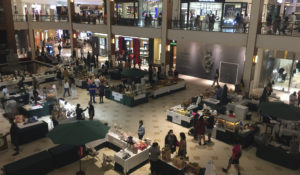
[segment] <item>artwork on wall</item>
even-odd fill
[[[207,51],[205,57],[204,55],[203,63],[204,69],[206,73],[210,73],[212,70],[214,62],[212,55],[212,52],[211,51]]]

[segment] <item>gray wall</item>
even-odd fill
[[[214,74],[215,74],[215,70],[219,68],[221,60],[223,62],[235,63],[238,64],[238,82],[240,81],[243,73],[244,63],[245,51],[245,47],[239,47],[226,45],[212,44],[206,44],[197,42],[187,41],[177,41],[177,54],[176,67],[177,71],[181,74],[189,75],[197,77],[206,79],[213,80]],[[214,63],[210,73],[206,73],[204,67],[204,58],[206,54],[207,56],[207,51],[211,51],[213,60]],[[235,75],[231,74],[228,74],[228,79],[235,80]],[[229,81],[224,83],[230,83]]]

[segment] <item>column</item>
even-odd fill
[[[172,13],[172,0],[163,0],[162,21],[162,35],[161,52],[161,70],[163,75],[166,75],[166,73],[168,70],[169,66],[169,62],[170,58],[169,57],[170,55],[169,50],[170,52],[169,47],[168,34],[167,35],[168,29],[172,28],[171,27]]]
[[[28,10],[27,16],[28,22],[27,20],[28,28],[28,34],[30,49],[32,58],[31,58],[33,61],[36,57],[35,52],[36,50],[34,32],[32,25],[32,5],[33,4],[29,3],[27,5],[27,12]]]
[[[107,48],[108,58],[111,62],[112,60],[115,56],[115,46],[116,40],[114,34],[112,32],[112,28],[114,13],[114,2],[110,1],[111,0],[106,0],[107,16],[107,26],[108,34],[107,38],[108,46]]]
[[[144,0],[139,0],[138,5],[139,9],[138,10],[138,19],[141,20],[142,18],[143,8]],[[148,3],[147,1],[146,3]],[[148,10],[148,9],[147,8],[147,10]]]
[[[76,35],[76,31],[74,30],[73,29],[73,24],[72,26],[73,18],[73,17],[75,13],[75,9],[74,0],[68,0],[68,17],[69,29],[68,29],[71,36],[70,35],[71,49],[71,55],[73,52],[74,48],[76,48],[76,37],[73,36]]]
[[[24,9],[24,2],[23,4],[22,0],[17,0],[16,3],[16,5],[18,13],[17,15],[24,15],[25,14]]]
[[[258,83],[260,83],[260,79],[262,67],[263,58],[264,54],[264,49],[258,49],[257,56],[257,61],[255,65],[255,69],[253,81],[253,87],[251,88],[259,88],[260,84]]]
[[[180,0],[173,0],[173,6],[172,6],[173,8],[172,11],[173,9],[172,14],[172,20],[180,20]]]
[[[260,25],[261,23],[262,12],[263,8],[264,0],[254,0],[253,2],[252,0],[251,15],[249,27],[247,44],[246,48],[246,52],[244,65],[243,80],[245,84],[245,89],[248,93],[250,86],[252,71],[252,65],[253,57],[256,56],[257,52],[256,44],[257,34],[260,33],[261,29]]]
[[[14,25],[13,16],[11,0],[3,0],[3,6],[5,18],[5,23],[7,38],[8,48],[9,48],[15,53],[17,53],[16,41],[14,31]]]

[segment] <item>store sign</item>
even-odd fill
[[[123,94],[121,94],[116,92],[112,92],[112,96],[114,97],[114,100],[119,101],[121,101],[123,98]]]

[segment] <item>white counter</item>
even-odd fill
[[[175,91],[183,88],[187,85],[186,84],[184,81],[181,81],[177,83],[169,86],[164,86],[158,89],[154,90],[152,94],[153,94],[154,98],[155,97],[159,95],[165,94],[166,93],[170,93],[171,91]]]
[[[176,108],[181,108],[179,104],[178,106],[173,107],[170,109],[168,109],[166,113],[168,117],[169,116],[172,117],[172,122],[177,124],[181,125],[181,121],[186,121],[184,122],[190,123],[190,122],[192,118],[193,117],[186,116],[179,113],[175,112]]]
[[[114,158],[116,163],[123,167],[124,173],[125,174],[130,170],[149,159],[149,154],[150,146],[147,147],[147,148],[142,151],[140,150],[139,149],[137,154],[132,153],[131,151],[126,148],[124,151],[124,152],[130,154],[128,155],[132,156],[125,160],[122,158],[124,155],[125,154],[121,151],[115,154]]]

